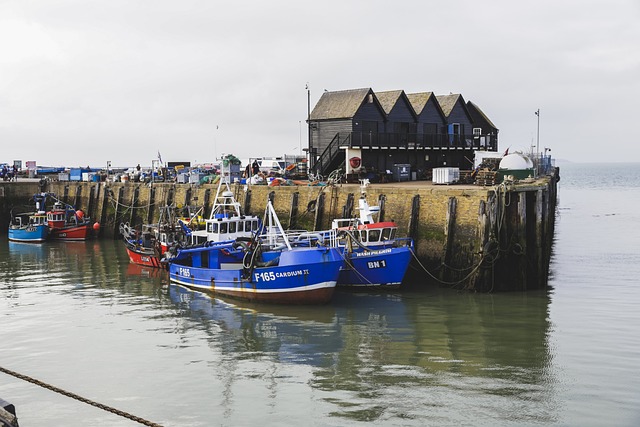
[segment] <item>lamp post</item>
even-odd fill
[[[540,121],[540,110],[538,107],[538,109],[535,113],[535,114],[537,117],[537,131],[536,150],[536,157],[540,156],[539,155],[539,141]]]
[[[536,111],[536,116],[538,119],[538,129],[536,132],[536,171],[539,176],[540,172],[540,120],[540,110],[539,107]]]
[[[308,148],[310,167],[313,167],[315,163],[314,155],[313,154],[314,152],[312,148],[311,128],[310,119],[310,91],[309,84],[308,81],[305,87],[307,91],[307,101],[308,113],[307,117],[308,131]]]

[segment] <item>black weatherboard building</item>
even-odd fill
[[[478,150],[498,151],[498,129],[476,104],[466,102],[460,94],[436,95],[431,92],[407,94],[402,90],[375,92],[369,87],[342,91],[324,92],[309,116],[309,146],[310,168],[314,172],[326,175],[340,167],[348,169],[350,158],[359,160],[350,163],[351,167],[358,165],[368,172],[381,172],[394,169],[394,165],[409,165],[418,179],[428,176],[433,168],[447,166],[471,169],[474,152]]]

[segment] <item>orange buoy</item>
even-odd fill
[[[96,221],[93,225],[93,230],[95,231],[99,231],[100,227],[100,224],[97,222]]]

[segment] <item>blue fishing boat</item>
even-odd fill
[[[43,210],[42,212],[28,213],[19,214],[14,216],[9,226],[8,233],[8,237],[10,241],[23,242],[33,242],[37,243],[47,240],[49,229],[46,219],[46,214]]]
[[[256,234],[250,239],[243,238],[229,241],[209,241],[200,245],[175,249],[176,253],[167,260],[170,277],[172,282],[195,289],[209,291],[219,295],[232,297],[251,301],[284,304],[320,304],[328,302],[333,295],[340,270],[344,262],[340,248],[335,247],[319,246],[293,247],[284,236],[284,231],[269,200],[266,208],[264,222],[267,226],[267,233],[259,238]]]
[[[13,215],[8,230],[8,237],[10,241],[25,242],[32,242],[37,243],[47,240],[49,231],[45,209],[44,196],[39,195],[35,195],[34,198],[36,208],[36,212],[29,212]]]
[[[358,206],[359,214],[357,218],[341,219],[332,220],[332,231],[336,233],[336,241],[338,246],[344,250],[345,264],[341,270],[338,281],[338,286],[373,287],[387,287],[394,288],[400,286],[408,268],[413,254],[414,241],[410,238],[398,238],[398,225],[392,221],[376,221],[373,216],[379,213],[379,206],[369,206],[366,197],[366,189],[369,180],[361,180],[361,195]]]

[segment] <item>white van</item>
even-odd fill
[[[284,174],[286,165],[285,161],[281,159],[269,159],[263,158],[265,159],[256,159],[260,168],[260,172],[267,173],[274,172],[278,174]]]

